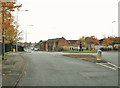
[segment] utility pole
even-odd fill
[[[17,32],[16,37],[16,53],[18,50],[18,41],[17,43],[18,35],[18,25],[19,27],[18,22],[18,12],[20,7],[18,7],[22,5],[18,5],[17,9],[16,18],[16,34]]]
[[[19,6],[17,9],[16,22],[16,32],[19,32],[18,31],[18,26],[19,28],[18,19],[18,15],[19,11],[26,11],[27,12],[29,10],[19,10]],[[18,42],[17,41],[18,37],[18,33],[17,33],[16,40],[16,53],[18,50]]]
[[[28,37],[27,33],[28,33],[26,28],[25,37],[25,46],[26,52],[28,50],[27,41],[27,37]],[[32,25],[27,25],[30,26],[34,26]]]
[[[16,53],[18,50],[18,46],[17,41],[18,35],[17,37],[18,31],[18,13],[19,9],[17,7],[17,13],[16,20],[17,18],[16,29],[16,34],[17,32],[16,37]]]

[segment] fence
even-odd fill
[[[5,52],[8,52],[13,51],[14,48],[16,51],[16,45],[12,45],[10,42],[9,44],[5,44]],[[24,51],[24,47],[22,46],[17,46],[19,52],[20,51]]]

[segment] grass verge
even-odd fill
[[[97,51],[95,50],[85,50],[81,51],[75,50],[65,50],[62,52],[74,53],[97,53]]]

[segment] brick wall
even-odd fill
[[[53,48],[52,46],[53,50],[54,51],[56,47],[56,42],[53,42]]]
[[[67,46],[68,46],[68,41],[65,39],[63,38],[59,40],[58,44],[60,47]]]
[[[46,43],[45,46],[45,51],[48,51],[48,43]]]
[[[46,46],[45,42],[44,42],[40,44],[40,49],[41,51],[45,51]]]

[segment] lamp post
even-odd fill
[[[117,21],[112,21],[112,37],[113,37],[114,25],[114,23]]]
[[[29,10],[19,10],[19,8],[17,8],[17,12],[16,19],[16,33],[18,30],[18,26],[19,28],[18,21],[18,12],[22,11],[26,11],[27,12]],[[18,50],[18,45],[17,41],[18,35],[17,37],[18,32],[16,35],[16,53]]]
[[[27,29],[26,28],[25,37],[25,48],[27,52],[27,47],[28,49],[27,44],[27,35],[28,37],[27,33]],[[32,25],[26,25],[29,26],[34,26]]]

